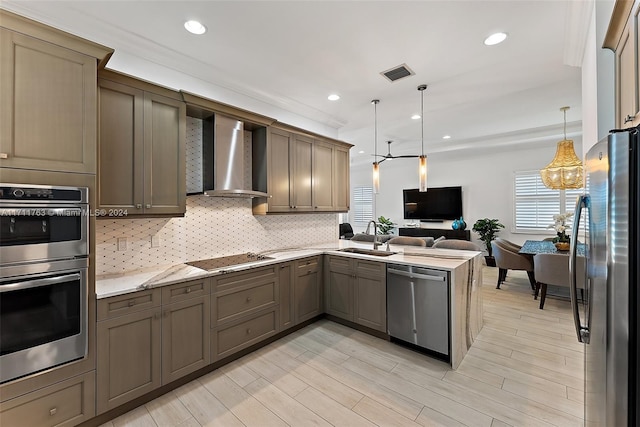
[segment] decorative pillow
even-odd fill
[[[431,247],[434,243],[435,241],[433,237],[421,237],[425,242],[426,243],[426,247]]]
[[[367,234],[363,233],[359,233],[354,235],[351,239],[352,241],[373,242],[374,236],[374,235]],[[383,243],[393,237],[394,236],[388,235],[377,235],[377,241]]]

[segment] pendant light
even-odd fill
[[[581,161],[577,156],[575,152],[572,140],[567,140],[566,129],[566,112],[571,108],[567,106],[559,109],[564,113],[564,139],[557,144],[557,149],[554,159],[543,169],[539,171],[543,182],[546,187],[553,189],[563,190],[568,189],[577,189],[583,187],[583,165]]]
[[[419,158],[419,192],[427,192],[427,158],[424,152],[424,91],[428,86],[424,84],[417,87],[421,94],[421,154]]]
[[[379,193],[380,180],[379,179],[379,163],[377,159],[377,105],[380,101],[377,99],[375,99],[370,102],[374,105],[374,152],[373,173],[372,177],[373,181],[373,190],[375,194]]]

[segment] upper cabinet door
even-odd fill
[[[0,93],[0,166],[5,167],[96,174],[96,96],[97,63],[96,58],[44,41],[5,29],[0,29]]]
[[[139,89],[107,80],[99,80],[99,163],[98,180],[99,194],[98,198],[101,209],[123,209],[132,214],[135,212],[142,213],[144,172],[143,168],[144,92]]]
[[[334,211],[334,194],[334,146],[320,141],[316,141],[313,147],[313,200],[314,210],[319,211]]]
[[[293,153],[292,157],[294,160],[292,174],[292,183],[291,181],[293,200],[293,207],[294,211],[309,211],[313,210],[313,186],[312,182],[313,160],[313,151],[314,141],[310,138],[299,135],[295,135],[293,143]]]
[[[144,187],[144,209],[146,214],[174,214],[185,213],[186,183],[185,147],[186,129],[186,105],[182,102],[151,93],[145,91],[144,136],[144,166],[146,177]]]
[[[333,178],[334,188],[334,210],[340,212],[347,212],[350,207],[350,179],[349,148],[340,146],[336,146],[334,150],[334,174]]]
[[[268,192],[270,196],[268,200],[268,212],[289,212],[293,207],[291,196],[290,176],[290,172],[292,164],[291,159],[292,142],[293,138],[290,133],[278,130],[279,129],[270,129],[267,152]]]

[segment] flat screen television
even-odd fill
[[[430,188],[425,192],[421,192],[417,189],[403,189],[404,215],[404,219],[411,219],[427,221],[439,221],[456,219],[462,217],[462,187],[450,187]]]

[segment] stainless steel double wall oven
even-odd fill
[[[88,266],[89,244],[88,238],[89,220],[88,189],[80,187],[57,187],[1,183],[0,188],[0,383],[8,381],[59,365],[86,357],[88,334]]]

